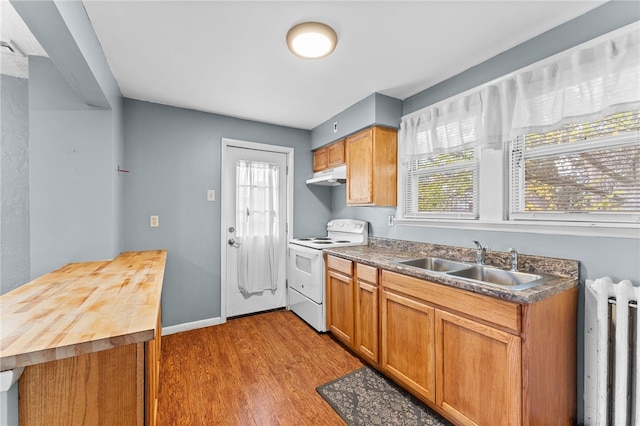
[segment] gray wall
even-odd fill
[[[0,178],[0,294],[3,294],[29,281],[30,276],[29,187],[29,113],[28,80],[4,75],[0,75]]]
[[[169,250],[163,287],[163,325],[168,326],[219,317],[221,304],[220,298],[221,272],[220,234],[221,212],[220,199],[221,137],[289,147],[294,147],[294,236],[322,234],[327,230],[323,228],[330,217],[331,193],[328,187],[308,188],[303,181],[312,174],[309,131],[287,128],[139,101],[125,99],[124,107],[125,117],[124,134],[126,167],[131,171],[125,177],[125,250],[139,250],[163,248]],[[149,228],[150,214],[158,214],[160,227]],[[206,200],[206,189],[216,190],[216,202]]]
[[[0,225],[0,295],[29,282],[30,274],[29,201],[29,153],[28,80],[4,75],[0,75]],[[14,385],[6,392],[0,392],[0,425],[18,425],[17,405],[18,401],[18,386]]]
[[[119,90],[81,2],[71,2],[47,0],[36,2],[11,2],[51,58],[31,57],[29,90],[30,114],[30,174],[29,193],[31,208],[30,228],[31,238],[31,279],[44,274],[68,262],[112,258],[123,250],[123,221],[122,217],[123,179],[116,166],[123,164],[122,101]]]
[[[311,130],[311,145],[312,149],[316,149],[329,143],[340,139],[367,127],[374,125],[378,125],[390,127],[399,127],[400,120],[402,113],[402,104],[401,100],[387,96],[378,93],[374,93],[365,98],[321,124]],[[334,123],[337,123],[337,128],[334,132]]]
[[[112,208],[113,201],[112,174],[116,173],[112,167],[111,157],[112,111],[88,106],[66,82],[49,59],[41,57],[30,57],[30,165],[31,233],[31,274],[33,278],[51,271],[69,262],[110,259],[115,255],[112,239],[114,221]]]

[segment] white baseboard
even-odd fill
[[[220,317],[215,317],[217,318],[212,318],[181,324],[165,327],[162,328],[162,336],[164,336],[181,332],[207,327],[221,324],[222,322]]]

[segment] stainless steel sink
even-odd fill
[[[514,271],[500,269],[482,265],[471,265],[470,267],[460,270],[448,272],[448,275],[470,280],[485,284],[493,285],[507,288],[513,290],[521,290],[538,286],[556,277],[545,274],[536,274]]]
[[[429,257],[414,259],[403,261],[398,261],[397,263],[408,266],[410,266],[436,272],[445,272],[458,270],[469,267],[470,265],[466,263],[458,262],[439,258]]]
[[[506,270],[484,265],[453,261],[434,257],[425,257],[395,262],[399,264],[445,274],[449,276],[482,284],[513,290],[522,290],[535,287],[556,278],[552,275]]]

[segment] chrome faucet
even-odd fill
[[[481,245],[478,241],[474,240],[473,242],[475,243],[477,247],[476,258],[476,262],[481,265],[485,263],[486,252],[486,248]]]
[[[513,248],[509,248],[509,252],[511,257],[511,270],[514,271],[518,271],[518,252],[517,250]]]

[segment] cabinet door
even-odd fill
[[[373,147],[372,130],[367,130],[347,139],[347,162],[348,166],[347,173],[347,204],[371,204],[373,200]]]
[[[327,277],[327,325],[330,331],[338,338],[350,347],[353,347],[354,337],[354,282],[352,277],[338,272],[334,270],[328,270]]]
[[[341,140],[332,144],[327,147],[328,154],[327,155],[327,167],[331,168],[345,163],[345,140]]]
[[[435,402],[435,311],[433,307],[410,298],[383,290],[381,296],[381,366],[384,372],[406,386],[416,395],[431,402]]]
[[[464,425],[522,425],[521,408],[522,397],[521,382],[521,341],[519,337],[444,311],[436,310],[437,347],[436,352],[437,374],[437,404],[454,419]]]
[[[97,352],[93,352],[34,365],[26,367],[19,383],[19,418],[21,426],[62,425],[90,425],[101,426],[122,425],[143,426],[144,418],[144,343],[137,343]]]
[[[377,268],[372,267],[360,264],[356,264],[356,274],[357,280],[356,289],[355,320],[356,324],[355,335],[355,347],[358,352],[372,363],[377,365],[379,362],[379,332],[378,314],[379,308],[379,296],[377,280]]]
[[[328,165],[328,151],[326,147],[317,150],[313,152],[313,171],[316,172],[326,169]]]

